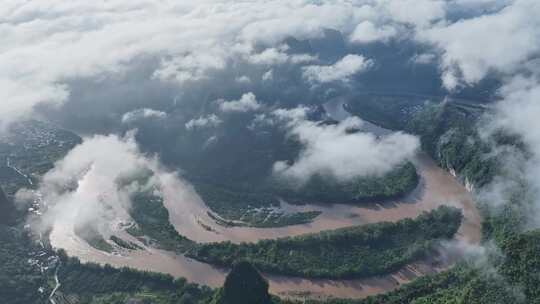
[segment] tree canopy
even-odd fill
[[[263,304],[272,303],[271,297],[268,292],[269,284],[261,275],[253,265],[246,261],[240,261],[234,265],[230,273],[227,276],[223,288],[217,292],[214,303],[219,304]]]

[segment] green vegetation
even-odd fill
[[[251,220],[247,222],[257,223],[250,226],[262,228],[280,227],[301,224],[306,224],[311,222],[322,213],[319,211],[311,211],[290,213],[276,212],[271,211],[266,213],[264,209],[263,212],[248,212],[249,216]]]
[[[481,201],[477,202],[484,218],[483,227],[484,239],[494,239],[499,245],[508,237],[512,236],[522,230],[531,204],[529,195],[530,191],[526,182],[518,178],[506,175],[504,167],[505,157],[520,155],[527,157],[528,152],[524,145],[517,136],[505,133],[500,130],[488,138],[481,138],[478,132],[480,119],[485,112],[485,107],[477,104],[454,101],[449,101],[440,104],[428,103],[413,114],[405,127],[408,131],[419,135],[421,140],[422,148],[430,154],[441,167],[454,171],[463,182],[477,188],[481,188],[489,184],[498,176],[503,176],[509,186],[505,194],[506,202],[499,208],[498,212],[491,212],[490,201]]]
[[[224,219],[210,212],[208,214],[217,224],[228,227],[241,226],[248,226],[262,228],[268,228],[288,226],[293,225],[310,223],[315,218],[322,213],[319,211],[312,211],[289,213],[285,213],[282,211],[277,210],[273,208],[260,208],[258,209],[249,210],[238,220],[230,220]]]
[[[347,111],[379,126],[393,130],[403,130],[414,115],[423,109],[426,97],[413,95],[387,94],[363,94],[351,98],[351,102],[345,106]],[[438,102],[442,101],[442,98],[436,98],[432,101]]]
[[[269,304],[273,303],[272,299],[268,291],[269,286],[268,283],[250,263],[243,261],[236,263],[226,278],[223,288],[218,289],[210,303],[211,304]]]
[[[116,303],[123,303],[130,299],[152,299],[152,303],[160,304],[171,303],[198,303],[209,297],[211,291],[207,288],[200,288],[195,284],[187,283],[184,279],[174,280],[171,276],[163,274],[144,272],[126,268],[116,269],[108,265],[102,266],[90,263],[81,264],[77,258],[68,258],[62,250],[59,254],[61,265],[58,272],[59,279],[62,284],[60,292],[66,296],[76,297],[79,304]],[[109,302],[114,300],[120,302]]]
[[[32,186],[29,181],[26,177],[22,175],[13,168],[6,166],[0,166],[0,183],[1,183],[5,193],[11,197],[15,195],[16,191],[23,187],[27,188],[31,188]]]
[[[42,175],[51,169],[55,161],[64,157],[67,152],[81,142],[81,138],[72,132],[57,127],[49,123],[35,120],[31,120],[15,124],[11,127],[9,135],[6,141],[3,141],[0,159],[4,156],[9,158],[11,165],[15,166],[25,174],[34,177]]]
[[[0,225],[0,294],[2,303],[13,304],[21,304],[44,303],[48,289],[44,289],[43,294],[37,290],[41,287],[47,287],[45,278],[41,273],[38,264],[37,251],[38,249],[32,241],[23,233],[12,227]],[[37,263],[29,263],[29,258]]]
[[[455,268],[438,274],[421,277],[410,283],[405,285],[394,291],[360,300],[342,299],[330,299],[323,302],[327,304],[495,304],[520,303],[514,290],[505,283],[503,279],[495,274],[485,272],[480,269],[474,269],[469,265],[464,264],[453,267]],[[322,303],[321,301],[311,300],[304,302],[308,304]],[[285,301],[282,303],[290,303]]]
[[[462,217],[461,212],[454,208],[444,207],[421,215],[415,219],[405,219],[395,223],[385,222],[361,226],[351,227],[331,231],[273,240],[264,240],[254,243],[233,244],[229,242],[198,245],[194,250],[189,252],[189,256],[202,261],[214,264],[229,266],[240,260],[247,260],[260,269],[265,271],[283,274],[308,277],[339,278],[364,277],[388,273],[398,269],[408,263],[416,260],[426,255],[437,241],[451,238],[460,226]]]
[[[115,244],[122,248],[130,250],[134,250],[143,249],[142,247],[132,242],[126,241],[114,235],[109,238],[110,242],[106,240],[103,236],[90,225],[78,228],[75,228],[75,234],[86,242],[91,246],[96,249],[110,253],[115,251],[113,244]],[[140,237],[142,237],[143,233],[139,231],[133,230],[128,230]]]
[[[366,202],[372,203],[400,197],[405,195],[411,191],[417,186],[419,178],[413,163],[407,162],[381,177],[367,177],[357,178],[349,182],[344,182],[332,181],[331,178],[323,176],[316,176],[310,179],[306,185],[297,189],[288,188],[287,185],[281,185],[282,188],[277,191],[290,203],[339,203],[346,204]]]
[[[496,304],[519,303],[538,303],[540,299],[540,293],[538,289],[540,278],[537,274],[540,270],[540,229],[507,237],[500,248],[500,254],[482,256],[484,263],[474,262],[470,264],[466,261],[447,271],[422,277],[391,292],[358,300],[345,299],[309,300],[300,302],[311,304],[323,303],[330,304]],[[280,301],[284,303],[300,303],[292,301]]]
[[[137,224],[137,226],[127,229],[128,232],[139,239],[144,242],[148,242],[147,237],[155,241],[155,245],[159,248],[176,252],[181,253],[186,251],[193,247],[194,242],[178,234],[174,227],[169,223],[169,214],[167,210],[164,206],[160,197],[147,193],[139,193],[132,198],[132,206],[130,210],[130,214]]]
[[[489,202],[481,202],[484,219],[483,230],[485,240],[494,240],[501,253],[483,255],[480,266],[476,260],[472,264],[464,263],[450,270],[434,275],[420,278],[392,292],[368,298],[364,300],[331,300],[326,303],[339,304],[351,303],[366,304],[434,304],[539,303],[540,297],[538,292],[539,278],[536,274],[540,271],[540,231],[536,230],[523,233],[526,216],[531,207],[526,182],[517,180],[508,190],[506,197],[506,203],[493,213],[488,206]],[[382,105],[363,104],[363,110],[355,113],[362,117],[367,114],[368,119],[380,124],[382,119],[400,123],[393,125],[397,129],[402,129],[419,135],[424,149],[443,167],[454,170],[459,177],[477,187],[483,187],[491,182],[496,175],[504,174],[496,154],[492,152],[493,147],[515,153],[528,153],[518,138],[501,133],[495,134],[488,143],[482,140],[477,133],[478,122],[485,109],[480,104],[451,101],[443,103],[428,103],[420,105],[411,112],[406,108],[401,112],[399,102],[389,102],[381,106],[387,108],[386,113],[393,113],[391,117],[380,118],[369,112]]]
[[[423,150],[429,153],[438,163],[441,167],[454,170],[464,178],[478,187],[482,187],[490,182],[497,173],[497,161],[494,156],[490,156],[491,146],[485,142],[481,140],[477,132],[477,120],[483,112],[483,108],[475,105],[446,102],[448,103],[426,105],[423,110],[416,114],[407,126],[407,130],[420,136]]]
[[[225,187],[214,186],[209,184],[200,183],[195,185],[196,191],[208,206],[220,216],[211,215],[216,221],[216,223],[227,226],[279,227],[295,224],[300,224],[309,222],[319,215],[319,213],[297,213],[293,214],[275,213],[271,211],[275,208],[271,208],[279,206],[279,201],[277,197],[268,193],[263,190],[250,192],[246,190],[231,190]]]
[[[125,249],[132,250],[144,249],[142,247],[132,242],[126,241],[114,235],[110,237],[110,240],[119,246]]]
[[[463,263],[448,271],[433,275],[423,277],[403,286],[395,291],[361,300],[336,299],[324,302],[328,304],[430,304],[481,304],[536,303],[540,302],[540,293],[538,289],[540,278],[537,274],[540,270],[540,257],[538,253],[540,249],[540,230],[535,230],[508,237],[500,247],[501,251],[500,255],[490,256],[484,256],[486,262],[480,265]],[[320,303],[317,301],[308,301],[308,303]]]
[[[200,287],[195,284],[187,283],[184,279],[174,280],[171,276],[155,273],[143,272],[127,268],[117,269],[107,265],[103,266],[95,264],[81,264],[77,258],[69,258],[62,249],[57,254],[48,248],[42,248],[25,233],[21,226],[11,227],[0,224],[0,282],[0,292],[2,303],[11,304],[40,304],[48,302],[49,295],[55,286],[54,272],[58,267],[58,278],[61,283],[61,287],[55,294],[54,298],[57,303],[92,304],[127,303],[135,302],[159,304],[180,303],[185,304],[206,303],[213,292],[207,287]]]
[[[505,259],[499,267],[499,273],[505,278],[520,292],[532,303],[536,303],[540,302],[540,291],[537,286],[540,286],[540,278],[538,274],[540,270],[540,230],[536,230],[513,236],[506,239],[502,244],[501,249],[505,256]]]
[[[279,206],[279,197],[293,204],[316,203],[343,203],[347,204],[373,202],[400,197],[410,192],[417,186],[419,178],[413,163],[407,162],[381,177],[366,177],[358,178],[349,182],[340,182],[326,176],[316,176],[310,179],[307,184],[301,187],[297,187],[287,182],[272,179],[263,186],[254,185],[251,192],[242,189],[234,190],[224,187],[212,186],[204,183],[196,184],[196,190],[208,206],[219,215],[218,223],[226,225],[246,225],[256,227],[278,227],[296,224],[308,223],[318,216],[319,212],[302,212],[290,214],[279,212],[275,212],[273,207]]]
[[[477,132],[479,119],[485,111],[485,107],[476,103],[451,98],[445,101],[440,98],[430,98],[431,102],[427,102],[425,97],[390,95],[362,96],[346,107],[350,112],[364,119],[387,128],[402,130],[420,136],[422,149],[438,162],[439,166],[459,173],[460,177],[478,187],[488,184],[497,174],[497,159],[491,153],[492,145],[482,140]],[[507,145],[517,145],[518,143],[515,138],[500,136],[493,139],[496,144]]]
[[[101,233],[95,229],[95,227],[91,225],[84,225],[82,226],[75,226],[74,231],[76,235],[85,241],[91,246],[99,250],[111,253],[114,249],[114,247],[104,239]]]
[[[3,217],[0,226],[0,302],[8,304],[37,304],[48,303],[48,298],[55,285],[55,270],[58,269],[58,276],[61,286],[55,294],[54,299],[56,303],[90,304],[119,303],[148,303],[159,304],[180,303],[185,304],[206,303],[212,294],[210,288],[195,285],[182,280],[173,280],[172,276],[137,271],[132,269],[115,269],[109,266],[100,266],[96,264],[81,264],[77,258],[68,258],[62,250],[57,254],[47,247],[43,248],[26,233],[21,224],[7,227]],[[40,174],[52,167],[52,163],[65,154],[79,138],[68,132],[64,133],[37,122],[32,122],[29,129],[22,128],[17,137],[7,144],[4,142],[0,143],[0,158],[5,153],[16,154],[18,168],[26,174]],[[23,223],[26,215],[21,212],[10,212],[14,210],[10,200],[0,188],[0,217],[14,216],[9,224]],[[164,222],[162,206],[141,220],[142,225],[149,234],[162,228]],[[112,245],[107,242],[96,231],[79,229],[77,234],[82,235],[95,246],[107,251],[112,249]],[[20,173],[12,176],[24,182],[13,184],[11,195],[23,186],[28,186],[27,180],[21,178]],[[124,248],[137,246],[111,236],[111,241]],[[154,205],[148,206],[152,201],[143,199],[140,206],[145,213],[144,207],[153,209]],[[169,229],[162,234],[168,238]],[[1,186],[7,180],[0,179]],[[161,234],[153,234],[158,238]],[[40,130],[39,125],[46,129]]]
[[[273,166],[276,161],[295,162],[302,150],[302,145],[298,138],[288,135],[286,128],[279,124],[254,123],[253,113],[236,113],[221,116],[222,122],[220,128],[213,129],[169,130],[156,129],[156,126],[142,125],[137,134],[137,140],[142,147],[159,154],[162,161],[169,167],[182,168],[183,176],[193,184],[197,192],[212,211],[226,222],[241,222],[245,225],[257,227],[277,227],[308,222],[314,219],[316,213],[306,213],[290,214],[269,212],[278,206],[280,198],[298,204],[313,203],[360,203],[393,198],[407,193],[416,187],[418,180],[412,164],[406,164],[384,177],[368,177],[348,183],[340,183],[327,177],[315,177],[304,186],[290,185],[289,181],[278,181],[273,175]],[[326,124],[324,110],[321,106],[318,111],[308,114],[309,118]]]
[[[484,212],[483,230],[485,239],[494,239],[504,259],[498,255],[485,257],[485,264],[480,265],[464,263],[448,271],[433,275],[423,277],[403,286],[395,291],[361,300],[336,299],[323,302],[334,304],[422,304],[433,303],[437,304],[530,303],[540,303],[540,297],[538,293],[540,265],[540,230],[521,233],[530,206],[527,194],[527,185],[522,181],[516,184],[508,195],[507,204],[499,208],[498,212]],[[442,167],[452,169],[460,176],[477,187],[487,185],[496,175],[501,173],[499,163],[491,152],[493,145],[511,150],[527,152],[518,138],[498,133],[489,144],[482,141],[476,132],[478,120],[483,112],[483,107],[473,103],[455,102],[439,103],[407,102],[399,103],[400,98],[394,98],[378,99],[378,103],[368,102],[357,109],[353,103],[349,110],[363,118],[388,128],[404,130],[421,136],[422,146]],[[378,113],[369,111],[380,106]],[[321,303],[314,300],[307,303]]]
[[[9,196],[14,195],[16,190],[22,187],[31,187],[36,184],[38,177],[42,175],[52,168],[55,161],[62,158],[68,151],[81,142],[80,137],[68,131],[63,130],[48,123],[33,120],[17,123],[11,126],[5,137],[0,137],[0,183]]]
[[[430,219],[428,227],[417,224],[421,218],[393,224],[383,223],[363,228],[355,227],[331,232],[250,244],[233,245],[225,243],[196,246],[192,254],[202,254],[198,259],[214,259],[217,264],[231,265],[238,260],[248,259],[259,269],[300,275],[342,277],[384,272],[412,257],[420,256],[430,248],[428,240],[450,237],[460,224],[450,224],[452,215],[441,219]],[[493,239],[502,255],[486,256],[486,264],[461,264],[448,271],[420,278],[389,293],[361,300],[331,299],[326,303],[397,304],[540,303],[540,276],[540,230],[522,232],[529,205],[527,184],[517,183],[504,206],[497,213],[484,213],[483,231],[485,239]],[[449,103],[429,104],[398,113],[403,116],[403,120],[396,119],[396,127],[420,135],[424,149],[443,167],[455,170],[457,175],[479,187],[488,184],[500,171],[496,159],[492,157],[490,146],[482,142],[474,130],[483,108],[475,104]],[[166,276],[91,264],[83,264],[60,253],[61,261],[58,274],[62,285],[57,295],[74,303],[96,304],[101,303],[223,303],[225,287],[212,294],[210,290]],[[54,266],[43,274],[36,263],[43,263],[55,253],[38,247],[23,231],[20,226],[8,227],[0,225],[0,292],[3,302],[10,304],[35,304],[45,302],[54,285]],[[138,224],[129,230],[136,236],[148,235],[161,246],[170,250],[185,251],[195,244],[178,235],[169,223],[167,211],[156,198],[140,195],[135,202],[132,215]],[[492,139],[496,145],[524,151],[518,139],[508,136],[499,135]],[[249,203],[234,205],[240,207],[239,217],[245,214],[245,210],[259,208],[255,199]],[[249,272],[241,271],[235,282],[258,282]],[[258,189],[248,186],[238,193],[258,193]],[[235,193],[237,188],[224,184],[223,188]],[[19,187],[16,182],[12,190],[6,191],[9,197]],[[368,254],[371,250],[382,253],[378,255]],[[5,200],[0,196],[0,209]],[[126,245],[110,239],[121,247]],[[28,175],[34,170],[22,171]],[[391,120],[391,116],[378,119]],[[393,229],[393,225],[405,225]],[[43,294],[37,291],[43,286]],[[9,181],[12,171],[7,174]],[[23,219],[16,214],[18,221]],[[269,159],[287,159],[282,157]]]

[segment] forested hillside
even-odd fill
[[[447,207],[439,207],[438,209],[421,215],[414,219],[405,219],[395,223],[385,222],[353,227],[294,237],[272,240],[263,240],[256,243],[235,245],[229,242],[198,245],[188,255],[202,261],[214,264],[231,266],[238,261],[247,260],[263,271],[296,276],[322,278],[342,278],[365,277],[384,274],[397,270],[407,263],[415,261],[430,254],[439,241],[452,238],[461,224],[462,214],[458,209]]]
[[[226,278],[222,288],[217,289],[210,303],[211,304],[251,304],[255,303],[260,304],[270,304],[278,302],[278,300],[272,298],[268,291],[269,285],[267,281],[261,275],[255,267],[246,261],[240,261],[234,265],[232,269]]]
[[[47,287],[47,279],[42,274],[35,258],[37,249],[35,245],[23,232],[7,226],[0,224],[0,292],[2,303],[17,304],[34,304],[43,303],[47,297],[48,288],[39,293],[39,287]],[[36,263],[29,263],[29,261],[36,261]]]
[[[527,211],[530,207],[526,194],[528,190],[525,183],[518,184],[511,188],[507,199],[497,212],[491,212],[490,201],[476,200],[484,215],[483,229],[485,245],[488,249],[482,256],[481,263],[474,259],[469,263],[465,262],[449,271],[419,279],[393,292],[359,301],[345,300],[333,300],[329,303],[360,303],[364,304],[409,303],[419,304],[432,303],[444,304],[457,303],[537,303],[540,299],[537,289],[538,283],[536,274],[540,269],[538,250],[540,246],[540,230],[526,231],[524,225]],[[503,155],[494,153],[494,149],[507,152],[526,153],[526,149],[517,137],[500,132],[495,134],[487,141],[478,134],[482,116],[487,111],[484,106],[475,104],[458,102],[426,103],[400,111],[401,104],[393,98],[383,107],[394,109],[388,113],[400,113],[401,118],[395,116],[393,128],[406,130],[420,136],[422,147],[443,167],[456,173],[463,183],[474,189],[481,189],[487,185],[499,174],[505,174],[501,169]],[[374,111],[365,117],[380,124],[378,113],[380,105],[364,104],[360,107],[352,105],[349,109],[364,109],[355,113],[361,116],[368,111]]]
[[[366,203],[399,197],[407,194],[417,186],[418,178],[414,165],[405,161],[399,166],[383,175],[361,176],[345,181],[333,178],[327,174],[314,175],[304,183],[284,179],[274,176],[273,165],[279,161],[294,163],[302,153],[304,146],[297,136],[291,135],[288,129],[282,125],[263,121],[258,123],[256,117],[270,117],[271,112],[261,110],[260,113],[231,113],[220,117],[219,128],[168,129],[149,123],[140,125],[135,137],[145,151],[159,153],[160,159],[168,166],[181,169],[183,177],[193,184],[197,192],[214,213],[229,222],[243,222],[245,226],[264,227],[281,227],[294,224],[308,223],[316,217],[316,213],[279,214],[270,211],[279,206],[280,198],[294,204],[317,203],[329,204],[336,203]],[[313,123],[333,125],[339,123],[328,118],[322,106],[311,106],[307,112],[307,120]],[[211,109],[216,107],[215,103],[211,103],[207,106]]]

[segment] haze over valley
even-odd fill
[[[168,303],[234,304],[351,303],[535,303],[539,300],[540,240],[539,220],[540,128],[536,127],[539,91],[540,2],[527,0],[198,1],[191,3],[165,0],[103,1],[12,0],[0,4],[0,31],[5,39],[0,48],[0,298],[3,303],[99,304]]]

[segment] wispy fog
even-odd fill
[[[279,161],[274,164],[274,174],[288,178],[293,178],[304,183],[315,175],[326,175],[341,181],[347,181],[357,177],[380,176],[387,173],[398,165],[413,158],[419,147],[419,140],[414,136],[398,132],[380,138],[375,134],[359,131],[364,123],[358,117],[351,117],[334,124],[323,124],[319,122],[306,120],[306,108],[298,108],[291,110],[275,110],[273,115],[286,122],[289,136],[297,138],[303,147],[298,158],[291,164],[284,161]]]
[[[33,227],[46,230],[58,225],[81,228],[90,228],[108,237],[118,224],[123,221],[127,223],[130,219],[129,212],[131,204],[131,196],[142,191],[146,191],[160,195],[161,180],[172,173],[165,172],[161,167],[157,159],[147,157],[141,154],[133,137],[133,132],[122,138],[114,135],[106,136],[101,135],[85,138],[82,143],[73,149],[44,176],[36,193],[41,194],[43,215],[41,225]],[[17,195],[19,200],[29,199],[28,192],[23,190]]]

